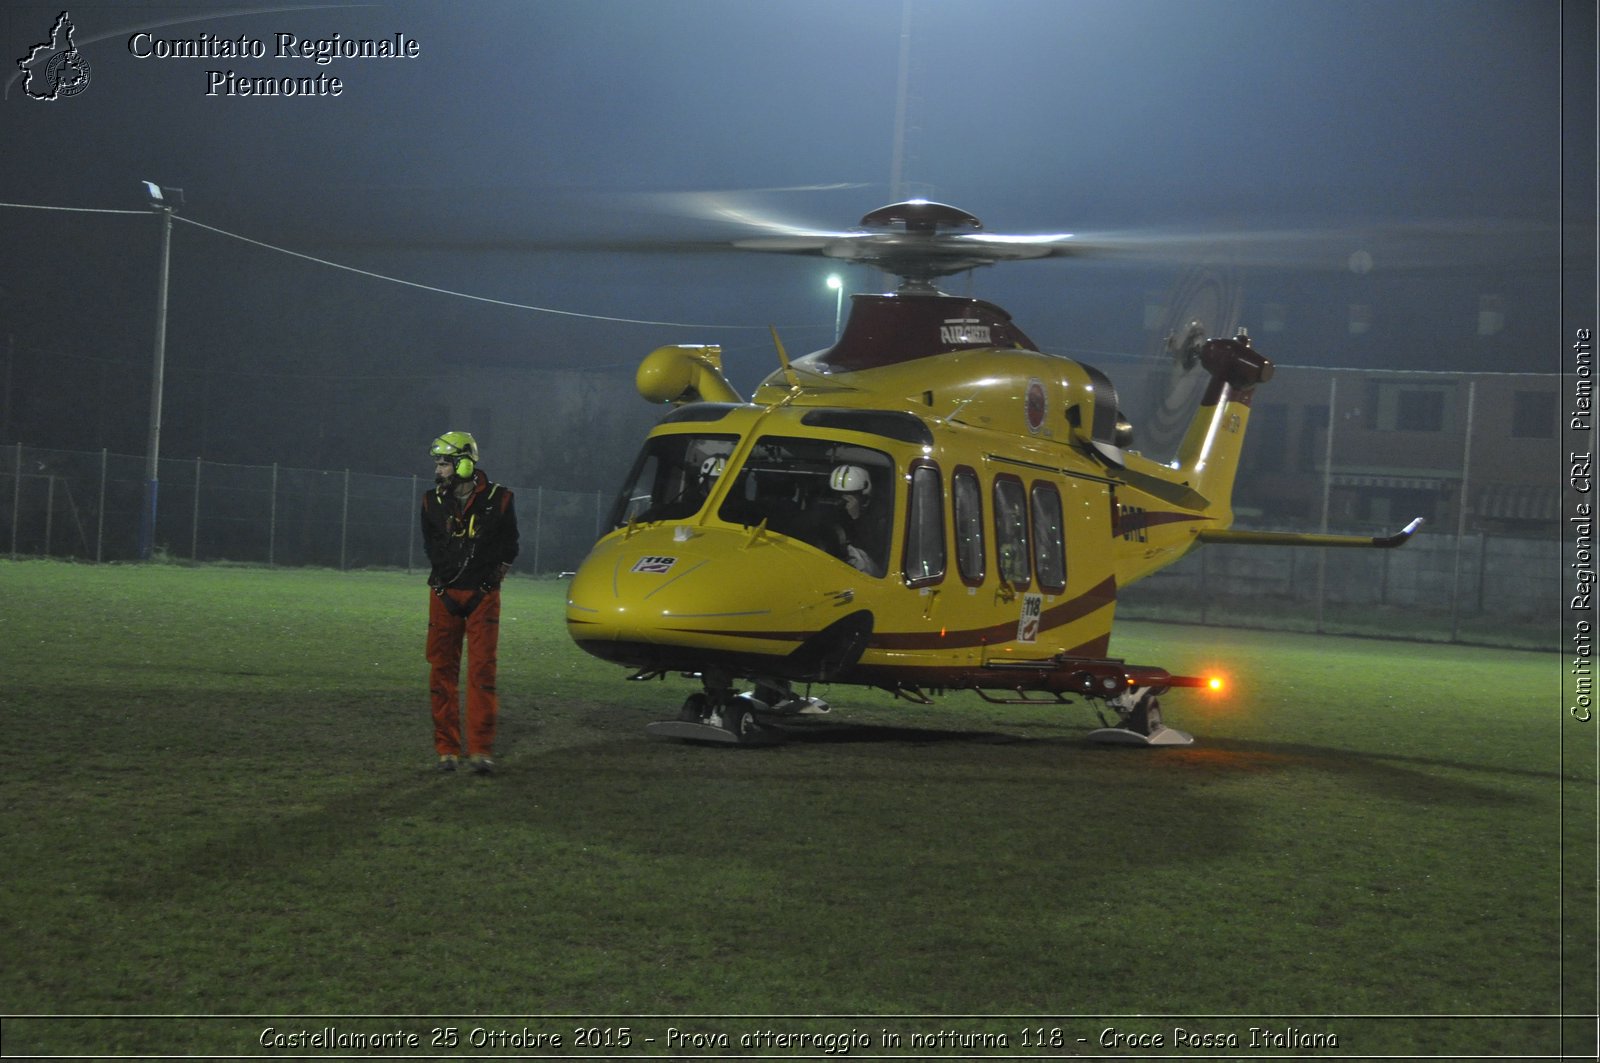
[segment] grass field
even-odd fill
[[[865,1030],[883,1055],[907,1053],[914,1030],[1004,1032],[1011,1055],[1171,1054],[1174,1027],[1248,1036],[1249,1027],[1334,1034],[1339,1044],[1306,1054],[1556,1055],[1561,1012],[1594,1012],[1594,738],[1563,712],[1559,656],[1150,624],[1119,626],[1114,654],[1178,671],[1223,665],[1234,685],[1219,707],[1188,691],[1166,698],[1168,721],[1198,736],[1190,749],[1108,750],[1083,741],[1097,721],[1085,707],[995,707],[963,693],[925,709],[845,687],[816,691],[836,704],[832,718],[769,749],[702,748],[647,739],[643,724],[672,714],[693,685],[685,679],[636,684],[572,647],[561,624],[563,583],[510,580],[503,619],[501,773],[489,779],[434,774],[422,655],[426,600],[420,577],[218,567],[97,566],[0,561],[0,693],[4,962],[0,968],[5,1054],[265,1054],[258,1032],[325,1026],[258,1016],[410,1016],[366,1025],[460,1033],[435,1054],[463,1054],[488,1015],[512,1029],[559,1029],[574,1052],[580,1026],[630,1029],[589,1055],[668,1050],[668,1029],[772,1029]],[[959,1039],[915,1054],[924,1059],[993,1054]],[[1164,1038],[1162,1045],[1105,1046],[1106,1029]],[[1567,1047],[1592,1050],[1593,1021],[1569,1025]]]

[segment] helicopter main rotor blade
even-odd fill
[[[1128,261],[1169,262],[1215,260],[1244,268],[1293,269],[1364,273],[1374,270],[1420,270],[1474,266],[1504,266],[1519,262],[1556,262],[1559,253],[1560,227],[1542,222],[1481,218],[1477,219],[1445,219],[1317,228],[1202,230],[1130,230],[1080,233],[1070,246],[1052,247],[1052,253]]]
[[[1058,258],[1166,266],[1211,262],[1241,268],[1352,272],[1503,267],[1519,263],[1557,263],[1562,231],[1552,223],[1485,218],[1249,229],[1244,227],[1109,229],[1067,232],[1003,233],[985,231],[976,216],[944,204],[917,199],[877,208],[850,229],[817,227],[795,218],[797,199],[816,211],[818,197],[859,196],[860,184],[829,184],[758,190],[585,194],[558,194],[546,205],[538,229],[454,238],[416,233],[391,239],[338,241],[341,246],[545,253],[707,254],[745,251],[810,256],[877,267],[917,283],[995,263]],[[1583,246],[1583,241],[1568,239],[1567,247]]]
[[[992,263],[1047,258],[1072,258],[1164,264],[1222,260],[1240,267],[1353,271],[1419,269],[1548,260],[1558,246],[1559,228],[1547,222],[1493,218],[1466,218],[1285,227],[1152,228],[1042,233],[1000,233],[984,231],[978,219],[954,207],[918,200],[877,209],[862,219],[858,227],[842,231],[815,227],[799,221],[775,205],[779,192],[855,189],[860,185],[832,185],[793,189],[666,193],[640,198],[645,205],[693,220],[735,228],[728,245],[740,250],[817,256],[894,267],[917,255],[926,258],[938,275]],[[919,209],[928,212],[919,228],[907,222]]]

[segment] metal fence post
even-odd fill
[[[53,520],[55,487],[57,478],[55,474],[51,472],[48,476],[44,545],[43,556],[47,557],[51,556],[53,533]]]
[[[419,521],[414,519],[407,522],[408,531],[407,550],[407,562],[406,566],[408,575],[414,570],[414,554],[415,540]],[[418,477],[413,473],[410,479],[411,488],[410,498],[415,500],[417,496]]]
[[[1489,551],[1488,537],[1486,532],[1480,530],[1478,537],[1479,546],[1478,555],[1477,588],[1475,607],[1475,615],[1482,616],[1485,610],[1486,597],[1485,586],[1487,578],[1487,559]]]
[[[533,574],[537,577],[540,571],[540,546],[542,534],[542,500],[543,490],[541,486],[536,488],[536,501],[534,535]]]
[[[106,489],[108,473],[108,448],[102,448],[97,509],[97,526],[95,556],[96,563],[103,563],[103,536],[104,530]]]
[[[198,456],[195,460],[195,469],[193,489],[193,500],[191,526],[191,561],[197,561],[198,526],[200,511],[201,460]]]
[[[1332,463],[1334,447],[1334,426],[1336,422],[1337,376],[1330,374],[1328,408],[1324,454],[1324,468],[1322,506],[1320,530],[1325,534],[1329,531],[1330,520]],[[1325,598],[1328,552],[1327,548],[1320,548],[1318,554],[1316,631],[1321,634],[1324,630]]]
[[[1451,642],[1458,641],[1460,629],[1460,586],[1463,546],[1466,532],[1471,454],[1471,442],[1474,425],[1475,399],[1475,380],[1469,380],[1467,392],[1466,422],[1463,437],[1463,447],[1461,471],[1461,484],[1457,499],[1458,515],[1452,577],[1451,616]]]
[[[341,522],[340,559],[340,571],[346,571],[347,534],[348,524],[350,473],[348,468],[344,471]]]
[[[276,504],[278,491],[278,465],[275,461],[271,467],[271,480],[269,510],[269,535],[267,563],[270,568],[275,565]]]
[[[12,518],[11,559],[15,560],[18,556],[18,538],[20,519],[20,500],[22,477],[22,444],[18,442],[15,449]]]

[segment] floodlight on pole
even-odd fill
[[[182,189],[164,189],[151,181],[143,181],[151,208],[159,213],[161,220],[161,250],[158,274],[157,312],[154,343],[146,468],[146,496],[141,520],[139,550],[140,560],[148,560],[153,553],[157,512],[159,455],[167,316],[171,234],[173,211],[183,202]]]
[[[830,274],[826,279],[827,287],[835,291],[836,295],[835,339],[836,343],[841,332],[842,310],[843,280],[839,274]]]

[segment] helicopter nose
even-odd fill
[[[603,540],[580,566],[570,585],[566,614],[569,633],[580,647],[597,657],[637,667],[695,671],[705,667],[706,651],[731,652],[754,641],[779,653],[789,652],[799,616],[816,590],[808,590],[788,549],[740,530],[715,528],[652,528]]]

